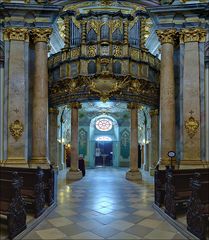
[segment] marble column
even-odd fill
[[[206,158],[205,158],[208,164],[209,164],[209,32],[207,38],[208,39],[207,44],[207,50],[206,55],[207,53],[207,59],[205,69],[205,78],[206,94]]]
[[[174,70],[174,40],[176,33],[176,29],[168,29],[164,30],[158,30],[157,33],[162,46],[161,66],[160,83],[160,152],[159,165],[163,167],[170,164],[170,160],[167,154],[170,151],[176,151],[175,123],[175,93]]]
[[[143,169],[144,171],[148,171],[149,169],[149,145],[147,137],[147,117],[144,111],[144,115],[145,121],[144,126],[145,130],[143,131],[145,131],[144,142],[144,160]]]
[[[73,102],[70,104],[71,110],[71,165],[70,169],[67,174],[67,179],[72,180],[78,180],[82,178],[82,173],[78,168],[78,162],[79,158],[78,149],[78,111],[80,107],[81,109],[81,104],[78,102]]]
[[[150,111],[151,123],[151,135],[150,150],[150,154],[149,161],[150,159],[149,170],[151,176],[155,175],[154,174],[154,171],[158,161],[159,157],[159,113],[158,109],[154,109]]]
[[[28,115],[27,117],[28,108],[27,104],[28,100],[28,58],[29,40],[29,36],[28,29],[24,28],[9,28],[4,28],[4,36],[5,46],[7,46],[7,55],[5,65],[5,98],[6,104],[4,110],[5,119],[4,124],[4,141],[6,144],[5,165],[10,166],[17,166],[28,167],[28,144],[27,140],[28,136]]]
[[[4,126],[4,93],[4,51],[5,50],[1,49],[1,45],[0,47],[0,52],[1,50],[0,57],[0,107],[1,105],[0,110],[0,165],[3,162],[4,158],[4,136],[3,132]]]
[[[144,149],[144,161],[143,170],[145,171],[149,171],[149,158],[150,144],[146,141],[145,140]]]
[[[139,171],[138,164],[138,112],[139,104],[135,103],[129,103],[128,106],[131,112],[131,135],[130,154],[130,169],[126,174],[126,178],[129,180],[141,180],[142,178],[141,172]]]
[[[49,156],[50,164],[52,164],[54,168],[58,168],[58,150],[57,133],[57,129],[58,125],[57,121],[57,117],[59,113],[59,111],[55,108],[49,108]]]
[[[144,145],[141,145],[141,169],[143,167],[144,161]]]
[[[183,78],[183,110],[182,114],[183,114],[182,130],[183,138],[182,137],[183,143],[180,165],[181,168],[194,167],[198,165],[203,167],[201,160],[202,156],[201,155],[206,150],[201,148],[205,145],[205,109],[204,68],[200,65],[204,64],[204,49],[201,50],[201,43],[204,43],[206,39],[206,30],[197,28],[192,28],[190,29],[182,29],[180,32],[180,38],[181,44],[184,44],[184,55]]]
[[[32,158],[30,162],[30,166],[36,166],[40,165],[43,167],[49,167],[48,152],[48,64],[47,66],[48,60],[48,50],[47,45],[49,37],[53,30],[46,28],[48,29],[32,29],[32,36],[34,40],[35,48],[35,66],[33,88],[32,121]]]

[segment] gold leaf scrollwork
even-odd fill
[[[95,93],[99,95],[100,99],[102,102],[106,102],[116,93],[120,92],[127,86],[128,82],[128,77],[126,77],[120,82],[113,78],[110,78],[110,76],[106,76],[101,78],[91,80],[90,84],[89,85],[90,91]]]
[[[99,32],[100,24],[101,23],[95,20],[91,20],[89,24],[90,28],[92,28],[98,35]]]
[[[89,57],[95,57],[96,55],[96,46],[89,46],[88,49],[88,53]]]
[[[24,131],[24,127],[22,123],[18,120],[15,120],[14,122],[10,124],[9,129],[11,134],[14,138],[16,141],[21,137]]]
[[[72,48],[71,53],[72,58],[76,58],[79,57],[80,53],[80,49],[73,49]]]
[[[196,134],[199,127],[199,123],[192,115],[193,111],[190,112],[191,116],[188,118],[189,119],[185,121],[185,127],[186,131],[190,138],[193,138],[195,134]]]
[[[119,46],[114,46],[113,55],[117,57],[121,57],[122,55],[122,48]]]

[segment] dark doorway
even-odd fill
[[[95,147],[95,166],[113,166],[113,145],[112,141],[97,141]]]

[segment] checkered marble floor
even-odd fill
[[[74,182],[66,182],[65,178],[66,172],[59,173],[58,207],[41,223],[27,235],[23,239],[115,239],[185,239],[177,230],[170,225],[157,213],[152,209],[153,197],[153,179],[143,172],[143,181],[136,183],[125,180],[126,169],[102,168],[95,169],[87,169],[86,175],[82,180]]]

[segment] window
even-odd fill
[[[106,136],[99,136],[101,137],[97,137],[96,140],[97,141],[112,141],[112,139],[110,137]]]
[[[113,125],[111,120],[104,118],[97,120],[96,123],[96,128],[101,131],[108,131],[112,129],[112,125]]]

